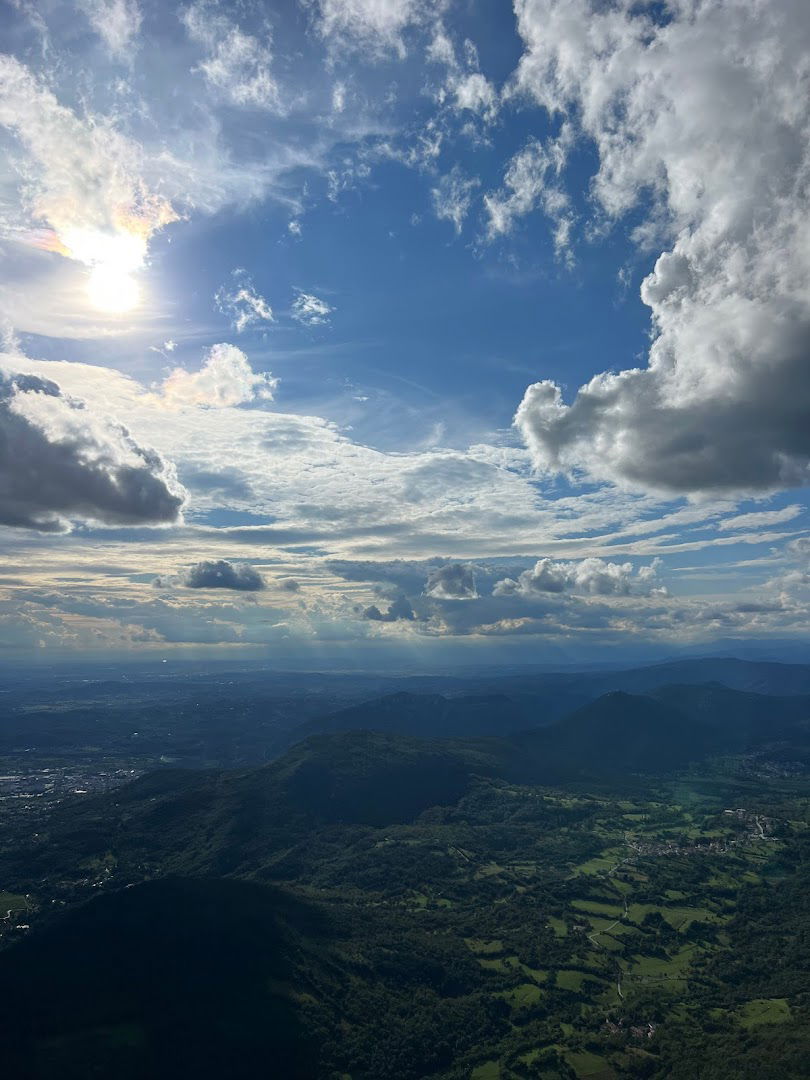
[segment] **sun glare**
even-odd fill
[[[140,291],[137,283],[131,274],[112,265],[101,263],[94,267],[89,276],[87,284],[87,294],[92,304],[97,308],[112,314],[120,314],[131,310],[139,303]]]
[[[141,232],[119,226],[109,231],[81,228],[62,231],[59,240],[66,254],[84,263],[90,269],[86,284],[87,297],[93,306],[110,314],[121,314],[131,310],[140,302],[140,291],[135,274],[144,266],[146,250],[146,238]]]

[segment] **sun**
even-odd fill
[[[140,290],[138,284],[132,274],[113,264],[99,262],[92,270],[88,279],[86,289],[88,297],[95,307],[111,314],[123,314],[136,307],[140,299]]]
[[[139,304],[141,296],[136,274],[145,266],[146,238],[140,230],[125,227],[119,224],[112,229],[99,229],[79,227],[62,231],[58,239],[65,254],[85,264],[88,271],[85,284],[87,298],[94,307],[110,314],[122,314],[131,310]]]

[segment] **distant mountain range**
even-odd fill
[[[451,738],[484,735],[508,735],[553,724],[606,694],[649,695],[700,720],[714,716],[716,725],[730,710],[767,725],[769,715],[801,713],[803,704],[769,706],[762,698],[810,696],[810,666],[718,659],[697,659],[622,671],[504,678],[478,692],[424,693],[401,691],[345,708],[284,733],[289,744],[313,734],[357,730],[370,730],[423,737]],[[750,694],[750,698],[734,697],[735,692]]]

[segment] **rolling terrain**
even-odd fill
[[[497,735],[481,733],[502,702],[476,697],[474,705],[434,694],[424,715],[414,694],[332,712],[332,733],[310,735],[269,764],[242,769],[159,769],[104,794],[64,797],[27,828],[5,835],[0,853],[0,987],[8,1004],[0,1020],[0,1052],[21,1078],[262,1075],[350,1080],[515,1080],[520,1077],[787,1080],[802,1076],[810,1043],[807,924],[810,889],[810,700],[800,695],[773,696],[711,682],[608,691],[558,720]],[[438,716],[455,732],[471,717],[466,737],[431,738]]]

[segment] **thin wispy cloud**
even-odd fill
[[[200,74],[213,92],[219,94],[233,105],[272,110],[279,109],[282,101],[278,85],[272,73],[272,57],[269,27],[263,27],[261,36],[248,33],[227,13],[227,8],[214,0],[200,0],[181,11],[180,18],[191,39],[203,49],[203,57],[192,70]]]
[[[273,309],[265,298],[258,293],[249,275],[243,269],[237,269],[232,272],[230,283],[222,285],[214,297],[215,305],[220,312],[228,317],[237,333],[241,333],[250,327],[272,323],[274,319]]]
[[[327,325],[336,309],[324,300],[312,294],[300,291],[293,302],[291,312],[293,319],[303,325],[311,327]]]
[[[137,0],[79,0],[78,7],[84,13],[112,56],[120,60],[130,59],[133,51],[137,46],[137,41],[143,18],[143,14]]]

